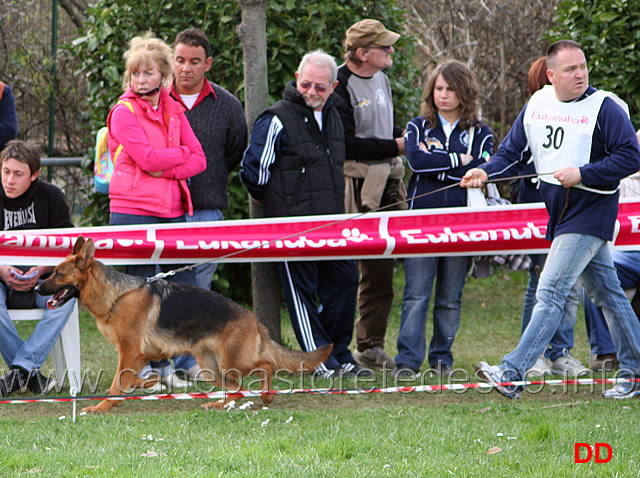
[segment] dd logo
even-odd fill
[[[591,459],[593,454],[596,463],[608,463],[612,458],[612,449],[610,445],[606,443],[596,443],[592,450],[591,444],[583,443],[575,443],[575,463],[588,463]],[[585,458],[580,458],[580,448],[586,449],[587,453]],[[604,448],[607,450],[607,456],[603,458],[601,454],[601,449]]]

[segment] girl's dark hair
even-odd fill
[[[423,91],[420,113],[428,122],[431,125],[436,125],[438,112],[433,95],[436,80],[440,74],[450,87],[457,95],[460,102],[460,116],[459,123],[462,129],[467,129],[478,124],[479,121],[478,116],[479,107],[478,103],[479,91],[479,87],[475,76],[465,64],[456,60],[447,60],[436,68],[430,77]]]

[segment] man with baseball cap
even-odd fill
[[[394,32],[387,30],[380,21],[372,19],[365,19],[351,26],[346,33],[346,46],[348,50],[366,47],[371,44],[375,44],[381,46],[391,46],[399,39],[400,35]]]
[[[344,169],[345,179],[345,212],[352,213],[375,210],[382,206],[393,204],[407,197],[402,180],[404,169],[399,154],[405,154],[403,128],[394,128],[394,113],[389,79],[383,70],[392,66],[393,46],[401,35],[387,29],[379,20],[366,19],[353,24],[346,33],[345,46],[345,62],[338,70],[339,83],[335,91],[344,101],[338,107],[345,128],[346,158]],[[394,361],[384,350],[384,339],[393,298],[394,259],[358,260],[360,276],[358,299],[359,316],[356,324],[357,346],[354,356],[363,367],[394,367]]]

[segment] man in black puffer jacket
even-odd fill
[[[340,100],[333,92],[337,83],[337,65],[332,57],[321,51],[314,51],[304,56],[296,73],[296,80],[286,85],[283,99],[268,109],[257,119],[252,132],[249,146],[244,155],[240,177],[254,199],[262,201],[265,217],[297,216],[340,213],[344,213],[344,176],[345,146],[343,125],[334,103]],[[352,340],[358,279],[356,263],[352,260],[331,260],[327,261],[289,261],[278,264],[283,289],[294,331],[303,350],[310,351],[330,342],[334,344],[333,354],[316,372],[327,377],[337,374],[344,376],[357,374],[361,370],[354,360],[348,346]]]

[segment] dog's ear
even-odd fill
[[[89,259],[93,259],[94,258],[95,250],[95,245],[91,237],[86,242],[84,248],[83,246],[84,251],[84,255]]]
[[[85,243],[84,237],[80,235],[76,240],[76,241],[73,248],[73,254],[78,254],[84,245]]]
[[[93,241],[90,237],[84,244],[80,251],[77,254],[76,261],[76,265],[81,269],[86,269],[90,263],[93,259],[95,251],[95,246]]]

